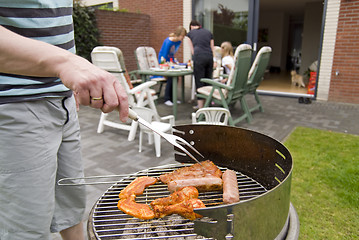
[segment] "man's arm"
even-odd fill
[[[0,72],[14,74],[29,76],[48,77],[56,77],[60,78],[65,86],[73,90],[79,104],[88,105],[95,108],[99,108],[106,113],[118,108],[120,112],[120,119],[126,122],[128,113],[128,106],[127,95],[116,77],[109,73],[95,66],[85,59],[58,47],[39,41],[24,37],[12,32],[1,26],[0,27]],[[103,100],[91,101],[91,97],[96,98],[103,97]]]
[[[188,36],[188,42],[190,49],[192,57],[194,54],[194,49],[193,44],[190,38]]]

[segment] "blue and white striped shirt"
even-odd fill
[[[74,33],[72,16],[73,6],[73,0],[61,0],[57,1],[51,0],[0,0],[0,25],[20,35],[45,42],[59,47],[75,53]],[[72,92],[63,85],[60,79],[53,77],[39,77],[23,76],[10,74],[0,73],[0,104],[6,103],[23,101],[47,97],[70,96]]]

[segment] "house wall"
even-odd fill
[[[351,103],[359,103],[359,43],[356,32],[359,27],[359,0],[327,0],[327,7],[324,30],[317,93],[317,99],[322,100]],[[113,12],[101,13],[97,10],[97,17],[98,25],[102,35],[101,39],[104,45],[110,45],[119,47],[124,53],[128,70],[136,69],[135,59],[133,53],[135,48],[142,45],[149,45],[154,47],[158,53],[163,41],[177,26],[182,25],[188,30],[188,24],[191,18],[191,0],[175,1],[166,1],[158,0],[155,5],[152,1],[142,1],[138,0],[128,1],[120,0],[119,4],[121,8],[125,8],[134,13],[121,13],[124,14],[130,14],[140,13],[146,18],[140,17],[136,20],[130,19],[123,23],[111,14],[116,14],[119,12]],[[184,41],[177,55],[180,61],[187,61],[188,54],[186,50],[186,42]],[[115,29],[121,33],[116,33]],[[135,15],[131,15],[136,19]]]
[[[331,77],[330,88],[328,101],[354,103],[359,104],[359,43],[358,39],[359,19],[359,0],[342,0],[340,4],[339,19],[337,31],[336,40]]]
[[[192,0],[183,0],[183,26],[187,29],[187,33],[189,30],[189,25],[192,19]],[[191,53],[189,44],[186,38],[185,38],[183,42],[183,48],[184,52],[183,53],[184,62],[188,62],[189,59],[191,59]],[[185,77],[189,77],[191,76],[187,76]]]
[[[159,52],[163,42],[165,38],[167,38],[172,31],[173,33],[178,26],[183,26],[183,1],[167,0],[146,1],[140,0],[120,0],[118,1],[120,8],[125,8],[132,12],[146,14],[152,17],[148,18],[150,39],[149,46],[154,47],[157,53]],[[183,45],[181,44],[180,48],[177,52],[176,57],[179,61],[183,61]]]
[[[121,12],[101,10],[97,10],[95,11],[97,22],[97,26],[100,32],[100,39],[101,45],[117,47],[123,52],[124,57],[127,70],[130,71],[137,69],[137,65],[134,53],[135,49],[139,46],[150,46],[150,16],[145,14],[132,13],[128,12]]]
[[[320,66],[318,80],[317,95],[317,99],[327,101],[329,97],[329,93],[331,77],[332,67],[333,62],[335,45],[337,28],[338,24],[338,19],[340,7],[340,0],[327,0],[327,5],[324,28],[322,47],[320,62]]]

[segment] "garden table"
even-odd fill
[[[157,76],[172,77],[173,85],[172,83],[173,101],[173,114],[176,120],[177,112],[177,89],[178,77],[189,75],[193,74],[193,70],[187,69],[171,69],[167,70],[161,69],[151,69],[149,70],[137,70],[137,74],[144,76],[146,75]],[[184,78],[182,81],[182,103],[186,102],[185,101],[184,86]]]

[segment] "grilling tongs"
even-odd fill
[[[148,128],[154,132],[158,134],[166,140],[171,144],[176,147],[183,151],[185,153],[195,161],[201,165],[202,165],[189,151],[182,146],[183,145],[187,146],[188,147],[203,158],[204,158],[204,156],[185,140],[183,138],[170,134],[165,133],[157,129],[152,125],[140,117],[139,117],[137,113],[131,109],[129,109],[129,112],[128,117],[133,120],[138,122]]]
[[[204,158],[204,156],[185,140],[183,138],[170,134],[168,134],[156,129],[155,127],[143,119],[139,117],[137,113],[131,109],[129,109],[129,118],[142,124],[161,136],[174,146],[180,149],[195,161],[201,165],[202,165],[189,151],[182,146],[182,145],[186,145],[187,146],[199,155]],[[103,184],[112,183],[116,183],[114,182],[106,182],[80,183],[67,183],[67,181],[70,181],[80,179],[95,179],[106,178],[124,176],[128,176],[128,174],[124,175],[119,175],[97,176],[90,177],[72,178],[65,178],[61,179],[58,181],[58,185],[66,186],[83,185]]]

